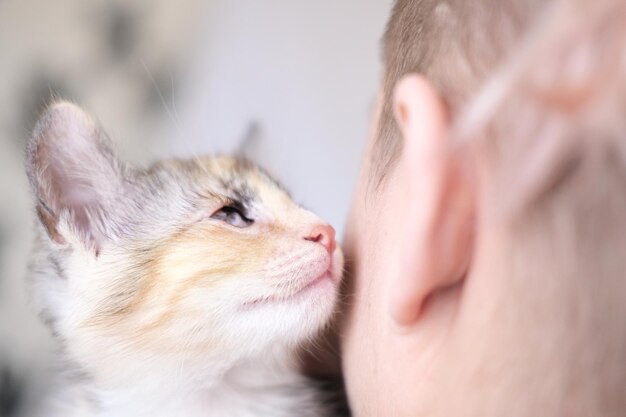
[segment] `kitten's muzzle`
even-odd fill
[[[285,302],[291,302],[295,301],[310,291],[315,289],[320,286],[330,283],[331,285],[336,286],[339,280],[334,270],[334,263],[331,259],[327,268],[324,273],[306,282],[299,288],[295,291],[287,295],[284,295],[259,298],[245,303],[243,306],[246,309],[263,305]]]

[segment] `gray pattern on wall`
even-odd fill
[[[57,0],[53,2],[37,0],[2,0],[0,4],[0,142],[0,416],[29,415],[48,386],[47,371],[50,367],[49,338],[29,307],[24,280],[34,217],[23,166],[24,146],[40,112],[55,98],[69,99],[83,105],[101,120],[125,156],[140,163],[153,158],[169,131],[169,120],[165,106],[170,106],[174,91],[177,87],[176,69],[190,52],[202,2],[198,0],[177,1],[127,0]]]

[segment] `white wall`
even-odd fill
[[[203,41],[198,46],[200,58],[191,71],[191,80],[178,97],[179,130],[174,129],[171,149],[182,155],[207,151],[229,151],[236,147],[253,121],[259,124],[259,144],[253,150],[255,159],[266,167],[284,183],[298,201],[319,214],[334,225],[341,234],[368,127],[369,114],[375,98],[379,74],[379,43],[390,8],[390,0],[323,0],[310,2],[282,0],[222,0],[212,2]]]

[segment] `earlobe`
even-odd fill
[[[390,315],[393,321],[400,326],[409,326],[416,322],[427,298],[438,290],[454,284],[463,278],[471,251],[471,232],[473,228],[473,201],[468,180],[448,142],[449,121],[445,104],[437,92],[427,80],[416,75],[409,75],[400,81],[395,90],[394,111],[402,136],[403,146],[400,161],[401,176],[406,200],[406,215],[403,220],[402,229],[398,231],[400,238],[400,248],[397,255],[397,273],[391,285],[388,298]]]

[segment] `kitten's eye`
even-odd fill
[[[244,216],[240,209],[232,206],[224,206],[213,214],[211,217],[213,219],[219,220],[229,224],[235,227],[244,228],[250,226],[255,221]]]

